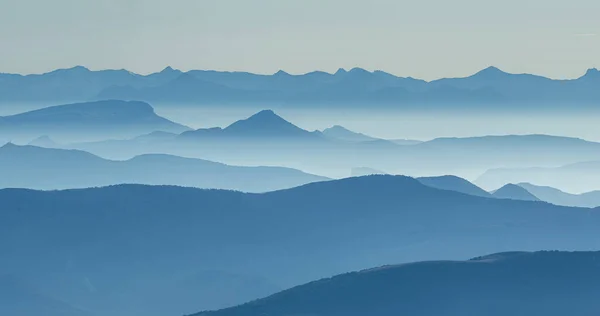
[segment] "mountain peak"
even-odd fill
[[[176,70],[170,66],[168,66],[162,70],[161,73],[179,72],[179,70]]]
[[[358,74],[371,74],[370,72],[362,68],[358,67],[353,67],[349,72],[349,73]]]
[[[81,74],[90,72],[91,71],[87,68],[83,66],[78,66],[80,65],[69,68],[61,69],[60,69],[50,72],[50,74],[73,74],[73,73],[77,74]]]
[[[226,133],[237,136],[275,136],[279,137],[294,136],[307,136],[313,134],[296,126],[279,116],[273,111],[269,109],[265,109],[255,114],[246,119],[235,122],[223,130]]]
[[[347,73],[347,71],[343,68],[339,68],[335,73],[334,75],[342,75]]]
[[[490,66],[480,71],[475,74],[477,76],[494,76],[503,75],[507,74],[507,73],[494,66]]]
[[[275,76],[290,76],[290,74],[282,70],[277,71],[274,75]]]
[[[529,201],[540,201],[539,199],[524,188],[518,185],[514,184],[506,184],[506,185],[495,191],[492,194],[494,197],[502,199],[522,200]]]
[[[349,131],[348,129],[340,125],[334,125],[330,127],[323,130],[323,132],[330,131]]]
[[[249,119],[275,118],[284,120],[273,111],[274,110],[268,109],[264,109],[266,110],[262,110],[251,116]]]
[[[600,78],[600,70],[599,70],[596,68],[591,68],[587,70],[585,74],[582,78]]]
[[[66,69],[64,70],[72,71],[89,72],[90,70],[86,67],[80,65],[76,65],[78,66],[75,66],[71,68]]]
[[[4,145],[0,147],[0,149],[8,149],[20,147],[20,146],[17,145],[9,141],[10,142],[5,143]]]

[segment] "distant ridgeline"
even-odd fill
[[[429,82],[409,77],[398,77],[382,71],[371,72],[360,68],[355,68],[348,71],[341,69],[333,74],[317,71],[300,75],[293,75],[280,71],[272,75],[261,75],[242,72],[227,72],[196,70],[183,72],[169,67],[160,72],[144,76],[124,70],[112,70],[92,71],[80,66],[69,69],[60,69],[46,74],[26,75],[0,74],[0,102],[68,102],[111,99],[136,100],[165,103],[223,104],[232,103],[277,103],[310,105],[337,104],[346,106],[359,105],[400,105],[407,107],[425,104],[443,104],[447,105],[477,107],[502,103],[542,105],[547,109],[552,104],[572,105],[576,103],[580,107],[590,106],[600,101],[600,93],[597,88],[600,81],[600,72],[596,69],[589,69],[582,77],[571,80],[556,80],[529,74],[510,74],[491,66],[469,77],[440,79]]]

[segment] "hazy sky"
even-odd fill
[[[168,65],[184,70],[195,69],[239,70],[270,74],[280,69],[293,73],[302,73],[317,69],[327,71],[358,66],[371,70],[380,69],[399,75],[428,79],[468,75],[489,65],[495,65],[507,71],[536,73],[556,78],[579,77],[588,68],[600,66],[600,0],[589,0],[360,0],[0,0],[0,72],[35,73],[81,64],[92,69],[123,68],[142,73],[154,72]]]

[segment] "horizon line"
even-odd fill
[[[505,71],[498,67],[491,65],[481,69],[469,75],[458,77],[439,77],[436,79],[427,80],[410,76],[401,76],[379,69],[371,70],[357,66],[350,68],[340,68],[335,72],[330,72],[316,69],[308,72],[296,73],[290,73],[281,69],[273,73],[264,73],[239,70],[196,69],[183,70],[169,66],[164,67],[160,70],[146,73],[140,73],[128,70],[125,68],[114,68],[94,69],[81,65],[75,65],[70,67],[63,67],[44,72],[20,73],[0,72],[0,74],[7,75],[15,75],[24,77],[29,76],[40,76],[45,75],[59,71],[63,71],[79,69],[84,69],[91,72],[114,71],[125,71],[132,74],[144,77],[166,71],[177,71],[183,74],[195,71],[212,72],[237,74],[248,74],[260,76],[273,76],[277,75],[302,76],[314,73],[322,73],[334,76],[341,72],[346,73],[353,71],[365,71],[369,73],[384,73],[399,78],[412,79],[427,82],[432,82],[445,79],[453,79],[468,78],[488,70],[497,71],[509,75],[527,75],[539,77],[557,81],[563,81],[576,80],[582,78],[591,71],[600,71],[597,67],[589,67],[580,77],[562,78],[553,78],[531,73],[514,73]]]

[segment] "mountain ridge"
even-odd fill
[[[591,69],[579,78],[566,80],[556,80],[530,74],[510,74],[493,67],[486,68],[470,76],[459,78],[444,78],[428,81],[398,76],[382,71],[370,71],[356,67],[348,71],[341,69],[334,73],[314,71],[303,74],[290,74],[282,70],[270,75],[230,71],[191,70],[186,72],[166,68],[162,71],[148,75],[140,75],[124,70],[92,71],[81,66],[38,75],[4,75],[4,89],[0,89],[1,100],[10,101],[22,100],[77,101],[113,98],[129,100],[209,103],[217,101],[227,103],[271,102],[277,104],[295,105],[316,102],[331,104],[344,103],[348,106],[364,103],[384,105],[396,105],[412,109],[413,102],[426,104],[451,103],[456,107],[463,103],[485,103],[487,107],[497,103],[542,102],[560,104],[569,101],[578,101],[582,108],[588,108],[590,102],[600,101],[600,94],[589,84],[600,80]],[[79,80],[87,75],[90,80]],[[50,89],[57,84],[61,89]],[[539,93],[543,91],[550,91],[544,95]]]

